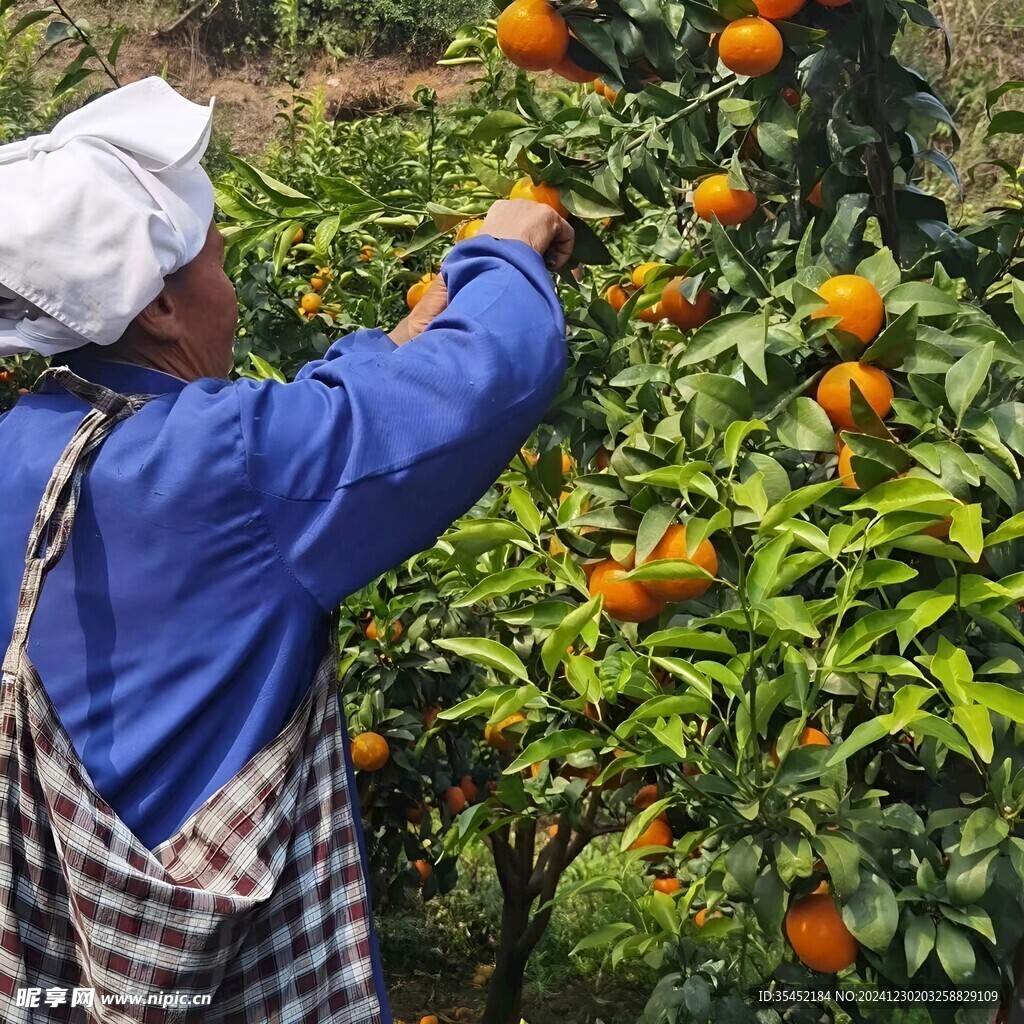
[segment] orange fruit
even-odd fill
[[[799,107],[801,103],[801,96],[798,90],[792,87],[788,87],[782,90],[782,98],[790,107],[795,109]]]
[[[420,1019],[419,1024],[438,1024],[438,1018],[434,1015],[425,1015]]]
[[[852,458],[855,453],[849,446],[843,445],[839,453],[837,475],[844,487],[855,489],[860,489],[852,468]]]
[[[564,475],[572,471],[575,466],[575,462],[569,454],[563,451],[561,457],[561,470]]]
[[[359,260],[362,262],[371,262],[375,252],[373,245],[366,244],[361,247],[359,253]]]
[[[457,786],[451,786],[443,793],[443,798],[448,808],[453,815],[456,815],[466,808],[468,802],[465,794],[461,788]]]
[[[571,82],[582,84],[592,80],[594,72],[580,67],[566,55],[558,61],[551,65],[550,71]]]
[[[784,50],[783,39],[777,28],[769,21],[761,17],[744,17],[731,22],[722,32],[718,46],[720,59],[727,68],[737,74],[752,77],[759,77],[774,71],[781,61]]]
[[[672,877],[660,877],[653,879],[652,888],[655,891],[670,895],[677,893],[682,888],[682,884],[678,878]]]
[[[757,207],[757,197],[750,191],[733,189],[728,184],[728,177],[725,173],[708,177],[700,182],[694,193],[693,201],[694,209],[698,217],[709,222],[715,215],[723,226],[732,226],[745,222],[753,215]]]
[[[432,865],[426,860],[422,859],[418,859],[412,863],[420,878],[421,883],[425,883],[432,875]]]
[[[631,276],[632,284],[639,289],[645,286],[647,274],[663,265],[656,262],[645,262],[636,267],[632,272]]]
[[[603,446],[598,449],[595,458],[595,464],[599,471],[607,470],[610,466],[610,462],[611,454],[608,449]]]
[[[480,232],[484,225],[484,221],[481,217],[460,224],[455,236],[455,242],[459,242],[474,237]]]
[[[310,287],[315,291],[321,291],[326,285],[326,280],[322,277],[318,275],[315,275],[310,278]]]
[[[301,226],[297,231],[293,239],[293,245],[296,245],[300,243],[304,240],[304,231]]]
[[[417,281],[408,289],[406,297],[407,307],[411,310],[415,308],[425,295],[429,285],[421,281]]]
[[[568,210],[562,202],[557,188],[544,183],[536,184],[528,176],[517,181],[510,193],[510,199],[522,199],[537,202],[548,206],[564,218],[569,216]],[[517,3],[523,0],[516,0]]]
[[[425,815],[425,807],[421,804],[417,804],[407,810],[405,814],[407,822],[414,824],[421,824]]]
[[[569,44],[569,33],[565,20],[552,5],[544,0],[514,0],[497,18],[497,42],[504,55],[515,65],[527,70],[536,71],[551,69],[564,58]]]
[[[387,627],[389,636],[389,642],[394,642],[398,640],[405,630],[400,620],[395,620]],[[381,631],[377,624],[376,619],[372,619],[367,625],[365,629],[365,636],[371,640],[380,640],[382,637]]]
[[[951,516],[945,516],[941,521],[927,527],[920,531],[922,534],[942,540],[948,538],[952,520]]]
[[[797,741],[796,746],[830,746],[831,742],[825,734],[816,728],[810,727],[806,727],[801,733]],[[780,764],[780,760],[777,754],[777,746],[773,744],[771,750],[771,758],[776,767]]]
[[[686,529],[685,525],[675,524],[668,527],[663,537],[648,556],[645,562],[671,559],[688,561],[715,576],[718,570],[718,558],[714,547],[708,539],[701,542],[692,556],[687,556]],[[665,602],[691,600],[702,596],[711,586],[712,580],[698,578],[686,578],[677,580],[648,581],[642,585],[655,597]]]
[[[703,927],[707,920],[708,915],[707,908],[702,908],[695,913],[694,924],[699,928]],[[716,911],[712,916],[712,918],[720,918],[724,915]]]
[[[485,741],[493,748],[500,751],[505,751],[511,748],[513,741],[504,735],[504,730],[510,726],[525,721],[525,716],[519,711],[506,718],[496,725],[489,725],[485,727]]]
[[[617,97],[618,93],[599,78],[595,78],[591,85],[592,90],[597,94],[602,96],[610,103],[614,103]]]
[[[657,323],[663,319],[662,308],[660,302],[652,306],[647,307],[635,313],[636,318],[644,322],[653,324]]]
[[[807,197],[807,202],[816,208],[820,209],[824,208],[823,188],[822,181],[819,180],[812,188]]]
[[[559,829],[558,824],[551,824],[546,830],[549,837],[553,838],[557,836]]]
[[[655,784],[649,784],[641,788],[633,799],[634,807],[641,810],[649,807],[658,800],[659,796],[658,786]]]
[[[877,337],[885,323],[885,308],[881,295],[870,281],[857,275],[840,275],[827,280],[818,290],[818,294],[827,301],[827,305],[813,313],[813,318],[834,317],[842,318],[835,328],[856,336],[865,346]]]
[[[604,298],[612,307],[618,313],[629,299],[629,295],[621,285],[616,284],[610,287],[605,293]]]
[[[459,786],[463,792],[468,802],[471,803],[475,800],[478,794],[478,789],[471,776],[467,774],[460,779]]]
[[[433,725],[439,714],[441,709],[439,706],[433,705],[428,707],[424,710],[423,719],[425,727],[429,728]]]
[[[387,762],[390,756],[390,748],[384,737],[374,732],[365,732],[354,737],[351,742],[351,752],[354,765],[356,769],[364,771],[376,771],[383,767]]]
[[[715,316],[715,303],[710,291],[703,289],[696,295],[693,302],[687,299],[682,292],[681,286],[688,278],[678,277],[669,281],[665,288],[660,301],[661,310],[666,319],[682,330],[692,330],[702,326]]]
[[[322,307],[322,298],[315,292],[308,292],[302,296],[300,303],[300,307],[302,311],[311,317],[316,315]]]
[[[791,17],[798,13],[806,5],[806,0],[754,0],[756,6],[761,17],[773,20],[783,20]]]
[[[591,572],[589,579],[589,593],[593,597],[599,594],[604,595],[604,609],[611,617],[622,621],[643,622],[658,616],[665,603],[654,596],[643,584],[630,581],[623,582],[619,579],[626,571],[618,562],[609,558],[597,564]]]
[[[883,371],[872,365],[850,361],[841,363],[824,373],[817,390],[816,399],[826,412],[834,426],[839,429],[857,430],[852,414],[851,382],[856,383],[867,402],[880,418],[884,419],[891,410],[894,393],[890,380]]]
[[[636,850],[648,847],[671,847],[673,843],[673,837],[671,829],[667,823],[659,818],[651,822],[644,831],[630,846],[630,850]],[[651,856],[655,859],[660,855],[656,854]]]
[[[839,912],[830,896],[825,894],[811,894],[793,903],[786,915],[785,928],[787,937],[798,959],[811,969],[824,973],[837,973],[852,965],[856,960],[859,948],[857,942],[845,925]]]

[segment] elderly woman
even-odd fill
[[[367,897],[365,856],[331,654],[330,619],[342,598],[426,546],[484,493],[542,417],[566,366],[564,321],[547,268],[563,265],[572,250],[572,230],[553,210],[529,202],[496,202],[479,236],[456,245],[418,310],[391,332],[364,329],[340,340],[287,384],[229,379],[237,308],[213,214],[212,184],[198,165],[208,143],[212,108],[193,105],[156,77],[111,92],[64,119],[50,134],[0,148],[0,355],[35,352],[51,358],[52,369],[0,421],[3,480],[0,504],[0,634],[12,637],[4,664],[0,737],[0,1020],[371,1023],[389,1019]],[[138,996],[134,1006],[103,1007],[104,997]]]

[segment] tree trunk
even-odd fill
[[[501,940],[494,974],[490,980],[482,1024],[519,1024],[521,1017],[522,994],[529,951],[521,950],[520,941],[528,926],[531,901],[510,902],[507,898],[503,906]]]

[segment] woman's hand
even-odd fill
[[[447,289],[442,275],[438,274],[431,283],[426,292],[407,317],[399,323],[389,336],[396,345],[402,345],[412,340],[426,329],[429,324],[447,308],[448,300]]]

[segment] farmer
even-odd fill
[[[496,202],[480,235],[456,246],[420,306],[393,330],[357,330],[301,369],[293,384],[228,379],[238,310],[213,217],[213,187],[199,164],[209,141],[212,109],[188,102],[157,77],[109,93],[62,120],[51,134],[0,147],[0,355],[39,353],[54,367],[0,421],[0,636],[13,638],[5,658],[0,720],[0,1021],[176,1021],[335,1024],[390,1020],[367,895],[365,854],[331,647],[331,617],[342,599],[433,541],[484,494],[540,420],[556,394],[566,361],[564,320],[548,271],[567,262],[574,239],[569,225],[545,205]],[[174,1008],[99,1009],[102,995],[153,994]],[[38,995],[63,989],[67,1000],[49,1007]]]

